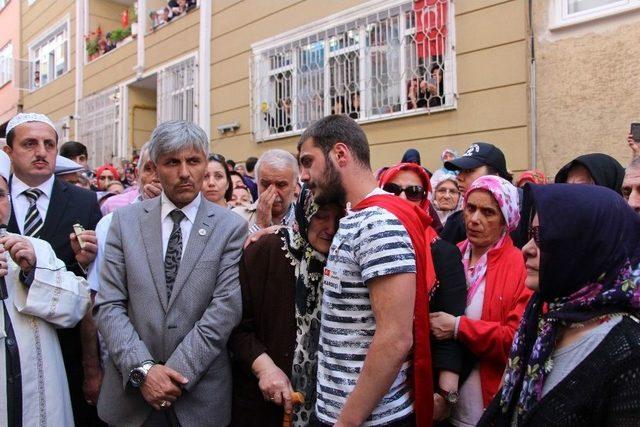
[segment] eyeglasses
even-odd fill
[[[530,225],[528,228],[528,233],[529,239],[533,239],[535,243],[539,248],[540,246],[540,234],[539,236],[540,230],[540,226],[534,226]]]
[[[391,183],[387,183],[381,188],[385,191],[393,194],[399,197],[402,192],[406,193],[405,194],[407,199],[411,201],[422,201],[426,196],[425,192],[424,187],[417,185],[412,186],[408,186],[404,188],[396,184]]]
[[[436,190],[436,193],[440,195],[444,195],[449,194],[452,196],[459,196],[460,192],[456,189],[441,188]]]

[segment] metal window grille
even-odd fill
[[[14,60],[13,55],[13,48],[11,43],[10,43],[0,50],[0,86],[2,86],[8,82],[12,80],[13,76]]]
[[[68,61],[69,38],[68,33],[68,24],[65,23],[54,30],[38,43],[30,48],[29,80],[30,82],[29,89],[34,90],[45,85],[59,77],[67,71],[69,66]]]
[[[160,71],[158,78],[158,124],[171,120],[182,120],[194,122],[197,117],[196,106],[197,73],[195,57],[191,57],[186,60]]]
[[[79,122],[79,141],[87,146],[89,153],[89,160],[93,167],[108,163],[112,163],[116,157],[120,139],[120,96],[118,87],[104,92],[87,97],[81,101],[79,111],[80,115]]]
[[[311,35],[291,36],[288,41],[253,51],[251,69],[252,95],[252,127],[255,138],[261,140],[300,132],[312,122],[328,114],[345,114],[359,121],[390,118],[417,112],[429,112],[456,107],[453,4],[451,0],[414,0],[394,3],[391,7],[372,13],[365,7],[360,17],[319,31]]]

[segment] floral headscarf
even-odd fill
[[[519,204],[519,197],[517,189],[510,183],[504,179],[498,176],[488,175],[476,179],[465,194],[463,205],[465,208],[470,194],[475,191],[481,190],[489,192],[497,202],[506,224],[506,228],[502,236],[498,241],[491,249],[500,248],[508,237],[508,233],[517,228],[520,219]],[[470,268],[470,263],[472,246],[468,239],[460,244],[460,249],[462,253],[462,259],[467,281],[467,306],[469,305],[478,290],[486,275],[488,264],[488,251],[480,257],[473,268]]]
[[[473,191],[482,190],[489,192],[497,202],[507,225],[507,232],[511,232],[517,228],[520,219],[519,200],[518,189],[508,181],[498,176],[490,175],[479,177],[475,180],[467,191],[464,197],[464,206],[466,206],[469,196]]]
[[[487,414],[487,418],[494,419],[496,425],[511,426],[514,414],[517,418],[517,425],[521,425],[525,416],[542,397],[543,386],[552,366],[552,356],[559,327],[618,313],[637,312],[640,308],[640,218],[619,195],[604,187],[556,184],[552,185],[526,185],[524,198],[537,212],[539,220],[539,240],[540,260],[539,291],[534,294],[528,304],[513,342],[503,381],[504,385],[500,397],[500,413]],[[542,310],[546,302],[547,310]]]

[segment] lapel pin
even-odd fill
[[[200,236],[205,236],[206,234],[206,230],[201,228],[198,232]]]

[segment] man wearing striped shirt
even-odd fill
[[[410,426],[414,424],[413,405],[410,383],[413,314],[416,285],[415,253],[409,235],[399,220],[393,214],[379,207],[360,209],[355,212],[350,210],[366,198],[381,193],[371,170],[369,148],[365,133],[352,119],[342,115],[332,115],[315,122],[303,134],[298,145],[302,181],[307,183],[318,203],[337,202],[347,206],[347,215],[341,220],[330,251],[324,275],[321,329],[318,359],[317,416],[322,424],[339,426],[376,425]]]

